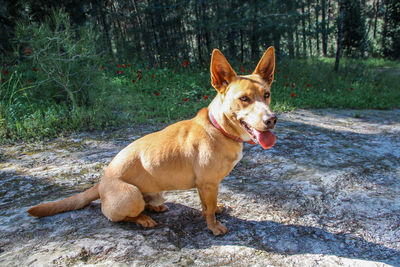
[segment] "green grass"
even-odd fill
[[[273,103],[279,107],[295,108],[326,108],[369,109],[386,109],[400,107],[400,79],[396,71],[400,71],[400,69],[392,69],[388,70],[382,69],[388,65],[397,66],[399,62],[380,61],[380,65],[371,60],[369,61],[346,59],[342,59],[339,73],[332,72],[333,59],[316,59],[312,60],[292,60],[278,63],[276,81],[273,87],[274,96]],[[290,96],[294,93],[294,97]]]
[[[26,65],[12,66],[3,66],[1,70],[0,101],[0,143],[18,140],[33,140],[49,138],[77,131],[110,129],[140,123],[168,123],[194,116],[197,110],[208,105],[216,93],[210,84],[209,70],[204,68],[198,69],[192,65],[184,67],[178,63],[176,69],[125,63],[109,62],[101,68],[102,75],[96,75],[96,86],[90,89],[90,105],[77,107],[74,111],[66,98],[57,98],[56,91],[42,99],[40,90],[45,90],[46,75],[42,75],[40,70],[32,71],[33,66]],[[395,62],[380,60],[360,60],[342,59],[339,73],[332,72],[333,59],[302,59],[277,61],[275,80],[272,89],[272,109],[277,112],[303,108],[389,109],[400,107],[400,62]],[[233,66],[239,73],[239,66]],[[251,69],[244,65],[245,70]]]

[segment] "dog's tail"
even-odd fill
[[[98,190],[98,184],[97,184],[83,192],[61,200],[57,201],[40,204],[31,208],[27,212],[31,215],[37,217],[41,217],[50,216],[59,213],[74,210],[80,209],[86,206],[91,202],[95,200],[100,198]]]

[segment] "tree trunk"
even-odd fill
[[[250,42],[251,54],[251,60],[253,61],[257,59],[258,57],[258,36],[256,32],[256,29],[258,29],[257,25],[257,8],[256,1],[252,1],[251,3],[252,3],[253,22],[253,26],[251,30]],[[275,45],[277,49],[277,47],[279,46]]]
[[[306,24],[305,9],[305,5],[304,0],[303,0],[301,4],[302,16],[302,32],[303,40],[302,38],[303,44],[303,57],[306,57],[306,51],[307,47],[306,42],[307,41],[306,36]]]
[[[203,21],[202,23],[197,23],[196,28],[197,28],[196,33],[197,46],[198,54],[198,60],[199,62],[203,62],[201,48],[201,41],[202,31],[205,29],[202,29],[200,25],[201,25],[206,22]],[[196,18],[197,21],[200,22],[200,9],[197,1],[194,1],[195,7],[194,7]]]
[[[387,0],[383,2],[385,5],[385,10],[383,26],[382,33],[382,47],[384,51],[386,48],[386,41],[388,30],[388,15],[389,10]]]
[[[309,56],[312,56],[313,55],[312,50],[312,45],[311,24],[312,26],[311,19],[311,2],[312,1],[308,0],[308,22],[309,38],[308,37],[309,45],[309,52],[310,52]]]
[[[104,9],[105,1],[100,0],[100,4],[98,7],[104,31],[105,37],[105,45],[107,48],[108,52],[111,57],[113,56],[111,39],[109,34],[110,30],[110,28],[108,24],[106,19],[106,15]]]
[[[240,42],[241,58],[241,63],[245,62],[244,61],[244,48],[243,35],[243,31],[241,28],[240,33]]]
[[[329,41],[329,36],[328,32],[329,32],[331,28],[330,23],[332,19],[331,20],[332,16],[332,12],[333,8],[331,4],[332,4],[332,1],[330,0],[328,0],[327,7],[328,10],[327,19],[326,27],[327,31],[327,49],[328,51],[328,46],[330,42]],[[333,45],[330,46],[333,47]]]
[[[327,35],[326,18],[326,0],[322,0],[321,2],[322,14],[322,26],[321,24],[322,32],[322,44],[323,56],[327,57],[327,42],[328,44]]]
[[[205,27],[204,32],[204,36],[206,43],[208,53],[212,52],[211,51],[210,35],[209,33],[210,31],[208,27]],[[202,18],[204,23],[208,22],[207,21],[206,10],[206,3],[205,1],[201,1],[202,13]]]
[[[374,10],[375,10],[374,18],[374,22],[373,37],[374,41],[376,39],[377,25],[378,16],[379,12],[379,0],[377,0],[376,3]]]
[[[320,48],[319,31],[319,0],[316,1],[315,12],[315,32],[316,44],[317,56],[321,55],[320,54]]]
[[[299,47],[300,47],[299,33],[297,29],[297,28],[296,26],[295,37],[295,43],[296,41],[295,49],[295,55],[296,57],[300,57]]]
[[[334,67],[334,71],[337,72],[339,68],[339,64],[341,51],[342,42],[343,28],[343,22],[344,18],[342,2],[344,0],[338,0],[339,12],[338,32],[337,41],[337,46],[335,63]]]
[[[293,32],[289,31],[288,34],[288,40],[289,56],[290,58],[294,58],[294,43]]]

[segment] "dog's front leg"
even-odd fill
[[[217,207],[218,184],[210,183],[202,184],[197,186],[200,197],[202,204],[202,211],[206,218],[208,228],[212,231],[214,235],[221,235],[227,233],[227,228],[218,221],[216,219],[215,214]]]

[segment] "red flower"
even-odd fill
[[[115,67],[120,67],[122,65],[119,63],[115,65],[117,66]]]
[[[351,91],[355,90],[353,89],[355,88],[350,88]]]
[[[123,72],[124,71],[120,70],[116,72],[118,75],[121,75]]]
[[[128,68],[129,67],[133,66],[131,64],[127,64]]]
[[[276,73],[279,73],[280,71],[280,69],[277,69]]]
[[[295,83],[292,83],[292,88],[296,87],[295,86]]]
[[[203,99],[206,101],[209,97],[208,95],[205,95]]]
[[[132,83],[135,83],[137,81],[134,79],[132,79]]]
[[[152,78],[155,78],[155,74],[152,74]]]
[[[5,76],[6,74],[6,77],[9,73],[8,70],[4,70],[3,72]]]
[[[286,83],[286,87],[289,87],[289,83]]]
[[[4,78],[2,78],[1,82],[4,83],[6,82],[6,79]]]
[[[158,96],[161,94],[159,92],[155,92],[155,95]]]
[[[142,78],[141,74],[140,76],[139,74],[138,79],[141,80]]]
[[[293,98],[296,96],[294,92],[292,92],[290,96]]]
[[[189,100],[189,98],[185,98],[183,101],[185,102]]]
[[[375,86],[378,87],[379,85],[380,84],[376,83]]]
[[[138,73],[142,73],[142,70],[140,69],[139,68]]]
[[[37,70],[37,68],[33,67],[32,69],[35,73]]]
[[[122,64],[122,68],[126,68],[126,65],[124,64]]]
[[[24,52],[26,55],[30,55],[31,54],[31,50],[30,52],[29,48],[25,48],[24,51]]]
[[[155,67],[158,67],[160,65],[157,63],[156,62]]]
[[[285,75],[283,78],[286,79],[289,77]]]
[[[150,67],[146,67],[147,70],[150,70]]]
[[[310,84],[306,84],[306,87],[311,87],[311,85]]]
[[[190,65],[190,62],[188,60],[184,60],[182,66],[185,67],[188,65]]]

